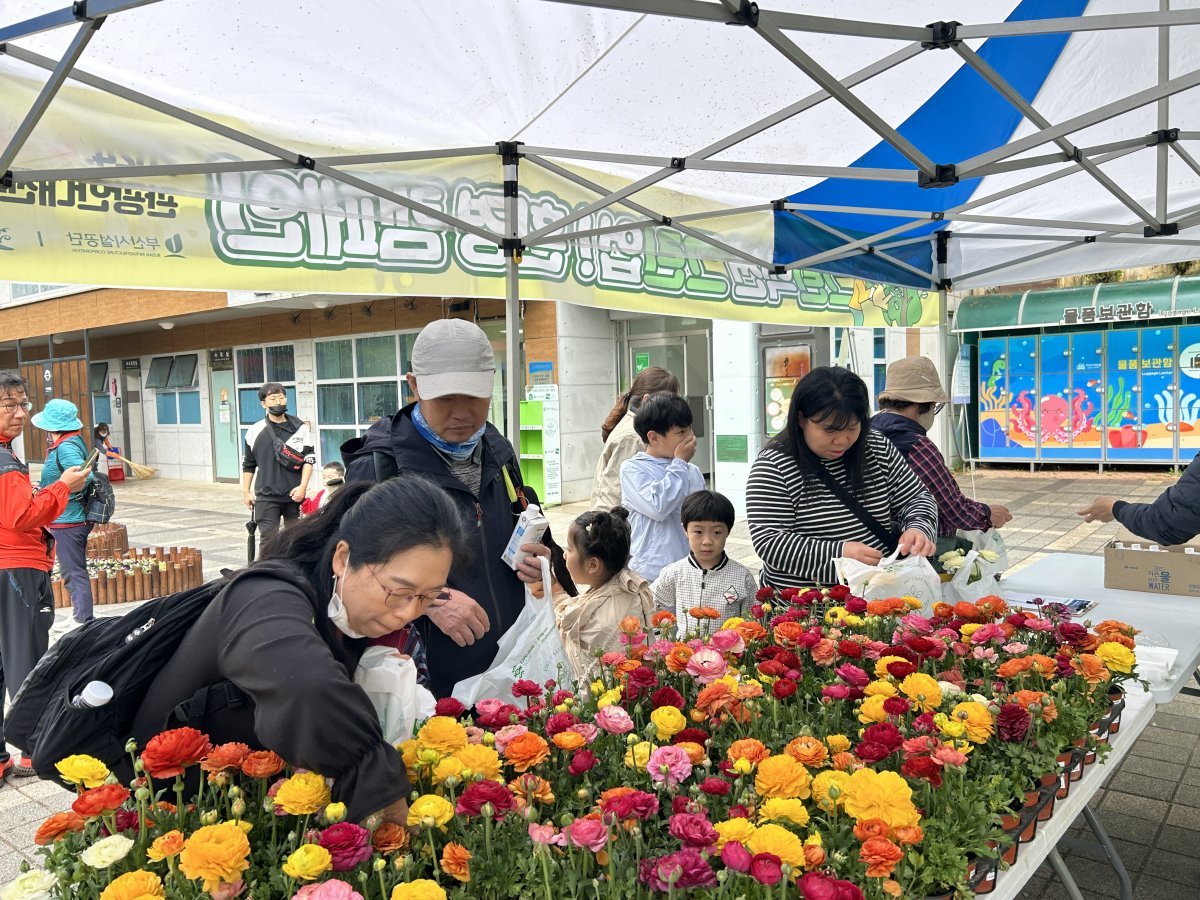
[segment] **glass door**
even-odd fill
[[[642,371],[653,366],[661,367],[673,373],[679,380],[681,393],[688,402],[693,414],[693,428],[697,436],[697,448],[693,461],[709,481],[712,475],[711,374],[708,335],[702,333],[648,338],[632,338],[628,341],[629,355],[629,370],[634,378]]]

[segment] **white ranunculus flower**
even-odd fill
[[[999,555],[996,551],[988,550],[981,550],[978,555],[988,562],[993,562],[998,561]]]
[[[57,885],[57,878],[53,875],[42,870],[31,870],[20,875],[0,888],[0,900],[53,900],[53,890]]]
[[[943,701],[951,699],[965,693],[956,684],[945,681],[937,681],[943,695]]]
[[[97,869],[104,869],[125,857],[134,845],[134,841],[120,834],[116,834],[99,840],[80,853],[80,859],[86,864]]]

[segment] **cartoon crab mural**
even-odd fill
[[[1070,403],[1063,397],[1055,395],[1044,396],[1040,402],[1041,440],[1068,444],[1072,438],[1090,431],[1093,427],[1092,416],[1094,408],[1083,389],[1077,389]],[[1018,396],[1010,414],[1013,426],[1032,441],[1039,441],[1038,418],[1028,391],[1022,391]]]

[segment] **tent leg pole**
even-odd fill
[[[519,279],[519,265],[523,249],[519,235],[519,191],[518,184],[519,142],[501,142],[496,146],[503,165],[505,242],[503,248],[505,262],[506,338],[507,437],[520,455],[520,402],[523,396],[524,373],[520,360],[522,321]]]

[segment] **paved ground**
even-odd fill
[[[1183,696],[1158,711],[1154,720],[1093,804],[1133,876],[1136,898],[1200,897],[1200,699]],[[1096,554],[1115,531],[1115,525],[1082,524],[1073,512],[1102,492],[1132,500],[1152,500],[1172,479],[1166,474],[991,471],[962,476],[964,490],[982,500],[1005,502],[1016,518],[1004,531],[1014,569],[1055,550]],[[245,564],[246,516],[237,485],[208,485],[156,479],[117,485],[118,520],[127,524],[131,545],[195,546],[204,551],[206,576],[214,577],[221,568]],[[12,778],[0,788],[0,884],[14,875],[22,859],[36,860],[31,836],[46,815],[66,807],[67,793],[51,783]],[[1106,862],[1071,852],[1064,854],[1086,898],[1118,897],[1117,882]],[[1021,898],[1059,898],[1067,896],[1045,866],[1022,893]],[[757,565],[744,524],[740,522],[729,542],[730,554],[750,565]],[[551,509],[551,519],[559,534],[586,503]],[[60,610],[55,636],[69,630],[69,611]],[[119,614],[120,607],[98,607],[100,614]]]

